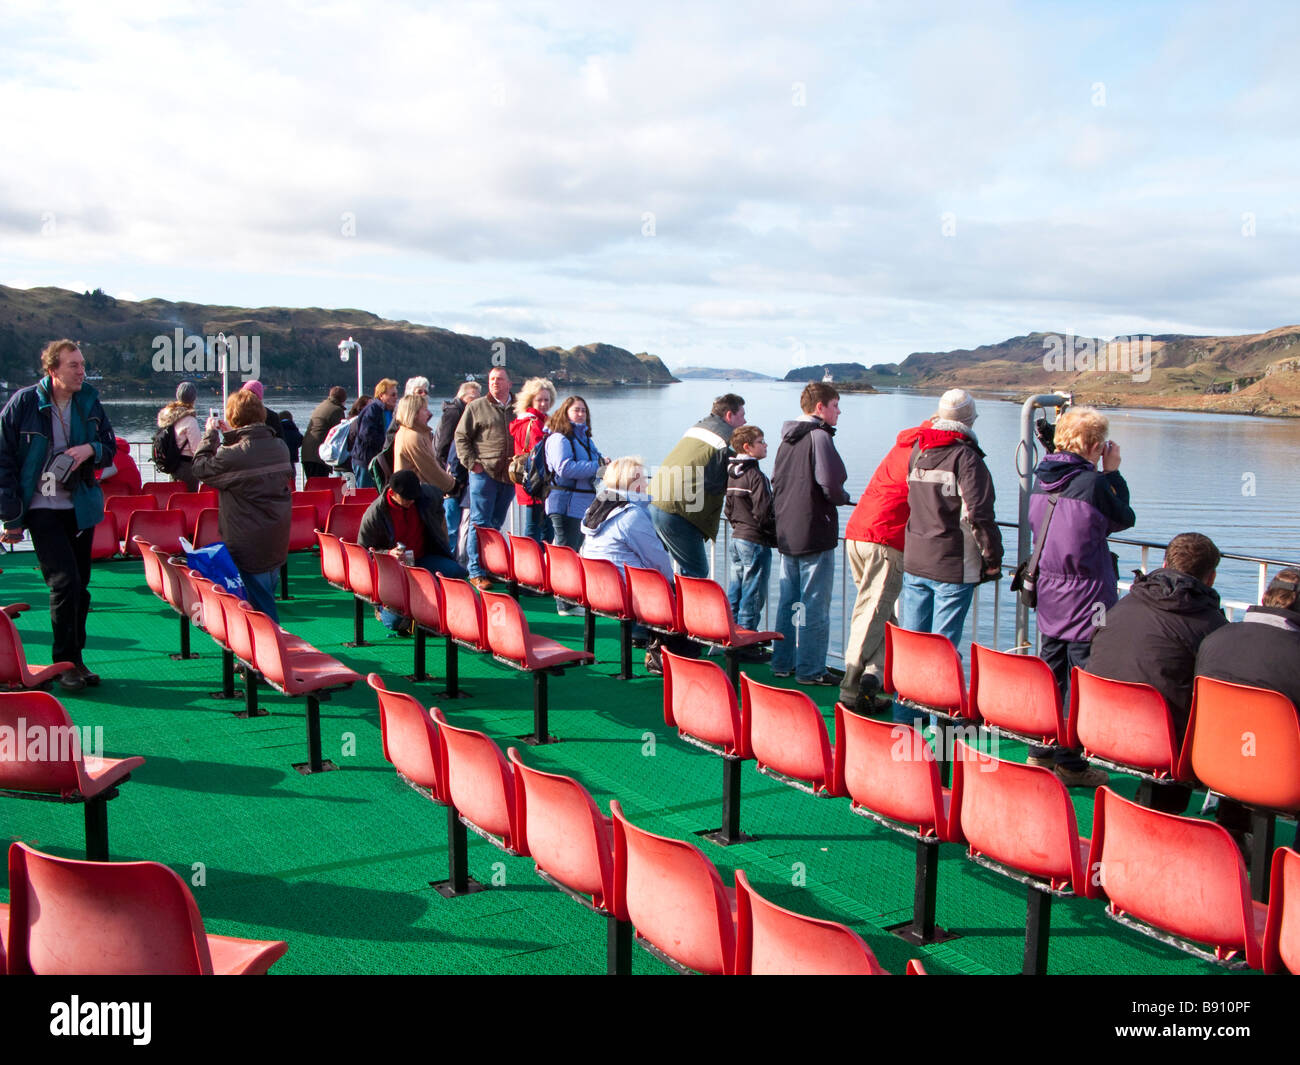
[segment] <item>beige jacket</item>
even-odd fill
[[[453,477],[438,463],[434,454],[432,436],[427,430],[416,430],[402,426],[398,428],[394,441],[393,452],[394,456],[393,469],[394,473],[407,469],[414,471],[422,483],[435,486],[445,494],[453,489],[455,482]]]

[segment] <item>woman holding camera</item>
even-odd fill
[[[40,356],[45,375],[38,384],[17,391],[0,414],[0,517],[5,523],[4,543],[20,542],[24,528],[30,533],[44,579],[49,588],[54,660],[74,662],[75,668],[58,676],[63,691],[78,691],[99,683],[99,676],[89,671],[83,661],[89,605],[90,557],[93,529],[104,517],[103,494],[94,477],[94,470],[112,464],[116,448],[113,430],[94,389],[85,384],[85,360],[75,341],[63,339],[47,344]]]

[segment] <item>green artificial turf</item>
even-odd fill
[[[103,725],[105,754],[147,758],[108,807],[111,858],[165,862],[191,884],[208,932],[289,942],[275,973],[604,973],[606,922],[537,878],[530,859],[508,856],[470,834],[470,874],[495,889],[447,901],[428,885],[447,876],[446,814],[399,779],[383,756],[376,701],[364,682],[322,704],[323,753],[340,771],[303,777],[291,767],[306,759],[305,702],[261,688],[270,716],[243,721],[231,714],[243,704],[212,697],[220,685],[220,655],[206,634],[193,633],[194,660],[177,661],[178,619],[145,585],[137,560],[95,564],[86,661],[103,676],[102,687],[62,697],[76,725]],[[281,625],[364,675],[374,670],[392,687],[442,707],[450,722],[483,730],[502,746],[519,745],[527,764],[578,778],[604,810],[617,798],[634,824],[684,840],[721,823],[722,768],[719,758],[682,742],[663,723],[661,681],[640,669],[632,682],[617,681],[617,622],[599,620],[596,664],[550,679],[550,729],[563,742],[533,749],[516,743],[532,726],[532,679],[468,651],[460,654],[463,699],[437,702],[443,671],[442,641],[429,641],[430,683],[412,684],[413,640],[392,637],[366,612],[367,647],[352,648],[352,599],[322,581],[314,555],[294,555],[290,600],[281,605]],[[812,798],[744,764],[741,824],[757,841],[725,848],[697,841],[728,884],[742,867],[759,893],[798,912],[847,923],[866,940],[886,969],[901,973],[909,958],[922,957],[930,973],[1014,973],[1020,969],[1025,923],[1025,888],[971,863],[957,845],[940,848],[938,922],[960,936],[942,945],[915,948],[882,929],[910,918],[914,875],[914,843],[850,812],[847,799]],[[1096,901],[1057,899],[1053,904],[1050,963],[1052,973],[1194,974],[1223,971],[1114,924]],[[64,856],[84,856],[81,808],[0,797],[0,834]],[[6,556],[0,600],[34,605],[17,623],[32,662],[50,661],[47,594],[31,553]],[[579,648],[583,620],[556,616],[550,599],[523,597],[532,630]],[[1081,834],[1091,827],[1091,793],[1073,790]],[[810,689],[832,729],[835,688]],[[637,949],[634,972],[666,973],[666,965]],[[1136,783],[1116,776],[1116,789],[1131,797]],[[756,679],[771,682],[768,666],[749,666]],[[1024,749],[1003,743],[1002,755],[1022,759]],[[1279,843],[1289,841],[1293,826],[1279,824]]]

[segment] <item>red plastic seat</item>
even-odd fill
[[[852,810],[916,841],[916,877],[911,924],[893,930],[911,943],[933,943],[951,937],[935,923],[939,842],[951,841],[949,830],[950,792],[942,786],[938,760],[920,732],[906,724],[873,720],[852,712],[839,702],[835,708],[836,743],[834,753],[835,792],[850,796]]]
[[[347,563],[342,541],[336,536],[330,533],[318,532],[317,536],[320,547],[320,560],[322,576],[330,585],[340,590],[351,592],[347,574]]]
[[[141,488],[144,494],[150,496],[156,500],[158,509],[166,509],[172,497],[189,491],[187,484],[183,481],[154,481],[144,483]]]
[[[117,787],[145,761],[143,757],[107,758],[95,750],[83,750],[80,730],[76,729],[64,707],[53,696],[43,692],[0,693],[0,724],[15,737],[28,736],[27,743],[19,743],[0,763],[0,793],[22,798],[55,797],[58,801],[84,804],[87,858],[108,861],[107,801],[117,796]],[[34,738],[42,741],[42,757],[35,757],[36,750],[27,746]]]
[[[1038,975],[1046,973],[1052,895],[1087,894],[1087,883],[1084,873],[1088,841],[1078,835],[1075,812],[1064,784],[1052,770],[991,758],[957,740],[954,755],[954,774],[949,824],[953,841],[968,843],[971,859],[1027,886],[1029,898],[1023,973]]]
[[[1269,878],[1268,860],[1272,855],[1276,814],[1294,817],[1300,812],[1300,720],[1291,701],[1279,692],[1196,676],[1192,703],[1177,772],[1180,780],[1197,782],[1250,808],[1254,843],[1251,867],[1251,882],[1256,900],[1267,901]]]
[[[629,590],[629,596],[632,612],[639,623],[655,631],[670,635],[682,633],[673,586],[658,570],[627,565],[624,571]]]
[[[635,926],[641,946],[677,969],[716,975],[732,975],[735,965],[735,893],[726,889],[714,865],[695,847],[686,842],[652,834],[627,822],[619,803],[612,800],[616,917]]]
[[[380,603],[386,608],[403,617],[410,616],[408,571],[413,567],[408,567],[396,556],[386,551],[373,551],[372,556],[375,569],[375,593]]]
[[[435,802],[445,805],[450,801],[446,785],[441,741],[432,714],[411,695],[389,690],[379,675],[371,672],[367,677],[367,683],[377,695],[384,757],[410,785]]]
[[[502,593],[484,592],[482,603],[486,647],[496,659],[512,667],[532,674],[534,681],[534,732],[524,740],[532,744],[555,742],[548,732],[548,696],[547,679],[549,674],[559,674],[569,666],[590,664],[595,657],[584,651],[572,650],[551,639],[531,633],[522,610],[514,599]],[[451,604],[448,599],[448,613],[450,618]]]
[[[111,559],[119,553],[120,547],[120,539],[115,519],[112,514],[106,511],[104,517],[94,528],[92,536],[91,557],[92,561]]]
[[[504,536],[497,530],[490,527],[475,525],[473,531],[477,534],[479,556],[483,567],[496,578],[507,583],[513,596],[515,590],[515,581],[509,548]]]
[[[370,487],[358,488],[348,483],[344,487],[343,504],[353,504],[367,507],[379,497],[377,489]]]
[[[292,507],[288,549],[290,553],[309,551],[317,546],[317,535],[315,525],[315,509],[309,506]],[[281,599],[286,600],[290,599],[289,588],[289,560],[286,556],[285,563],[280,567]]]
[[[613,912],[614,879],[612,829],[610,819],[602,815],[586,789],[574,779],[528,767],[521,761],[518,750],[512,746],[506,753],[514,768],[517,844],[520,854],[534,858],[538,875],[592,911],[607,917],[607,975],[630,975],[631,925],[619,921]]]
[[[631,644],[634,622],[628,590],[618,566],[608,560],[581,558],[586,596],[587,616],[584,638],[584,650],[594,653],[595,626],[593,618],[598,615],[620,621],[620,672],[616,675],[616,679],[629,679],[633,677],[631,657]]]
[[[544,547],[552,593],[558,597],[586,607],[586,595],[583,569],[579,554],[571,548],[547,543]]]
[[[0,622],[0,687],[32,689],[46,684],[62,673],[75,667],[75,662],[57,662],[47,666],[32,665],[27,662],[21,638],[9,615],[4,613]]]
[[[434,708],[433,715],[441,736],[446,760],[448,795],[469,829],[508,853],[516,855],[518,835],[514,777],[511,767],[494,742],[481,732],[450,725],[440,710]]]
[[[515,581],[522,586],[544,594],[550,594],[551,590],[549,585],[545,555],[541,544],[531,538],[511,535],[508,539]]]
[[[334,496],[334,502],[337,504],[342,502],[344,491],[345,478],[332,476],[313,476],[305,479],[303,491],[312,491],[327,490],[332,492]]]
[[[9,850],[9,880],[11,896],[9,970],[15,974],[80,976],[93,975],[263,975],[287,951],[284,941],[257,941],[207,934],[189,887],[175,872],[156,862],[95,862],[53,857],[16,842]]]
[[[736,975],[889,975],[863,940],[845,925],[802,915],[771,903],[754,891],[742,870],[736,870]]]
[[[164,582],[164,599],[179,616],[179,651],[171,658],[183,660],[195,657],[190,650],[190,627],[201,615],[201,601],[193,584],[188,578],[189,569],[182,561],[171,559],[163,549],[151,545],[144,548],[144,555],[154,554],[159,564]]]
[[[724,648],[729,674],[734,688],[739,686],[739,661],[735,653],[744,648],[782,639],[779,633],[772,631],[754,631],[737,628],[725,590],[715,581],[705,578],[693,578],[677,574],[676,579],[678,616],[684,633],[698,643]]]
[[[817,705],[803,692],[760,684],[747,675],[741,675],[741,698],[742,756],[755,758],[759,771],[811,794],[836,794],[834,765],[824,720]]]
[[[168,510],[179,510],[184,516],[185,537],[192,541],[197,527],[199,516],[204,510],[219,508],[219,494],[214,490],[205,490],[193,493],[185,492],[173,494],[165,505]]]
[[[1066,744],[1072,748],[1082,748],[1085,758],[1111,769],[1138,776],[1151,781],[1170,781],[1177,775],[1178,749],[1174,723],[1170,709],[1162,695],[1150,685],[1105,679],[1075,667],[1071,674],[1071,697]]]
[[[137,553],[142,557],[146,583],[150,590],[160,598],[165,599],[164,579],[161,569],[161,563],[152,550],[153,545],[137,537],[137,542],[140,549]]]
[[[215,697],[229,699],[235,697],[234,682],[234,658],[226,628],[226,612],[223,605],[223,597],[230,596],[211,581],[198,577],[193,577],[193,582],[199,594],[201,606],[201,625],[221,651],[222,659],[222,689]],[[240,615],[237,622],[246,627],[246,623]]]
[[[324,531],[327,527],[327,523],[331,508],[335,505],[334,493],[331,489],[307,491],[294,491],[291,495],[291,507],[299,507],[308,506],[313,508],[315,512],[316,529]]]
[[[464,647],[479,654],[487,651],[483,604],[474,588],[468,581],[434,574],[441,593],[442,620],[446,639],[447,665],[447,695],[453,699],[463,694],[458,685],[458,647]]]
[[[308,762],[294,766],[304,773],[313,773],[336,767],[322,760],[320,735],[319,702],[332,691],[348,687],[362,678],[336,659],[311,647],[294,646],[289,641],[285,632],[268,616],[242,603],[254,648],[254,666],[258,674],[279,691],[290,696],[305,695],[307,699]]]
[[[1283,847],[1277,849],[1273,857],[1269,908],[1263,947],[1263,963],[1266,973],[1279,973],[1284,968],[1293,975],[1300,975],[1300,854],[1294,849]]]
[[[348,590],[354,595],[354,640],[344,646],[360,647],[365,646],[364,633],[364,617],[368,610],[379,605],[374,561],[370,549],[344,540],[342,545],[347,564],[347,574]]]
[[[124,554],[138,557],[140,550],[134,539],[138,537],[171,554],[183,551],[180,540],[188,531],[185,526],[185,518],[183,512],[172,510],[139,510],[131,514],[126,526]]]
[[[355,542],[358,538],[361,522],[368,508],[368,504],[352,503],[339,503],[330,509],[328,518],[324,527],[325,531],[345,541]]]
[[[156,496],[147,494],[135,496],[115,496],[105,500],[105,513],[112,515],[117,533],[121,537],[126,534],[131,516],[139,511],[155,511],[161,509]],[[181,482],[181,488],[186,487]]]
[[[409,612],[414,625],[415,669],[412,679],[418,682],[426,680],[426,648],[428,636],[439,637],[446,635],[443,619],[444,611],[441,588],[434,573],[420,567],[407,567],[405,571]],[[457,662],[454,642],[448,640],[445,645],[448,688],[454,693],[458,687]]]
[[[1108,913],[1124,924],[1169,943],[1173,935],[1177,945],[1190,952],[1225,962],[1243,951],[1247,965],[1260,969],[1263,959],[1261,944],[1268,907],[1251,900],[1244,864],[1231,835],[1219,824],[1155,811],[1123,799],[1105,786],[1097,790],[1093,819],[1093,838],[1087,866],[1092,871],[1090,896],[1109,899]],[[1212,954],[1194,947],[1191,943],[1212,947]]]
[[[201,510],[197,518],[194,533],[193,543],[196,548],[202,548],[222,541],[219,522],[219,510],[215,508]]]
[[[886,622],[886,657],[882,690],[896,695],[896,700],[908,708],[921,711],[949,721],[963,721],[971,718],[960,656],[950,641],[942,635],[908,630]]]
[[[971,643],[971,679],[969,693],[969,710],[972,717],[981,720],[985,728],[1031,743],[1049,746],[1065,744],[1067,735],[1060,692],[1050,667],[1041,657],[1003,652]]]

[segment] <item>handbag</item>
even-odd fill
[[[1048,498],[1048,509],[1041,530],[1037,535],[1034,549],[1029,558],[1018,566],[1011,581],[1011,591],[1019,593],[1026,606],[1030,608],[1036,608],[1037,602],[1036,584],[1040,558],[1051,521],[1059,496],[1053,495]]]

